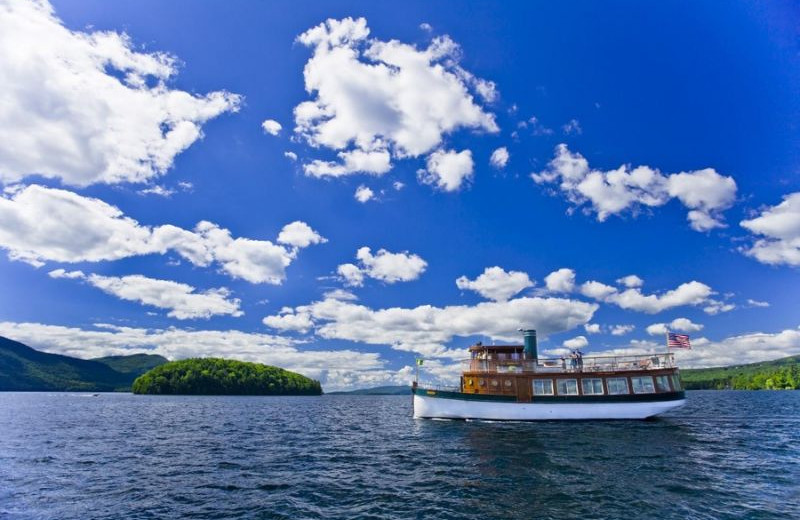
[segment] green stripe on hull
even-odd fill
[[[685,391],[676,392],[641,394],[611,395],[585,396],[533,396],[531,403],[551,404],[556,403],[566,404],[577,403],[624,403],[647,402],[659,402],[679,400],[685,399]],[[471,394],[459,392],[443,391],[421,388],[416,388],[413,393],[422,397],[460,400],[464,401],[517,402],[516,396],[508,396],[477,394]]]

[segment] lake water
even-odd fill
[[[800,392],[688,392],[688,405],[654,421],[505,423],[414,420],[411,416],[411,397],[324,396],[320,397],[174,397],[119,394],[0,393],[0,519],[292,518],[457,519],[529,518],[767,519],[800,518]]]

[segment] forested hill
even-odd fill
[[[167,361],[164,357],[149,355],[117,356],[92,360],[86,360],[38,351],[18,342],[0,336],[0,391],[128,391],[134,379],[140,374],[156,365]]]
[[[687,389],[732,389],[747,390],[770,389],[800,389],[800,356],[792,356],[771,361],[742,365],[715,368],[697,369],[685,369],[681,370],[682,379]]]
[[[196,358],[170,362],[157,367],[136,379],[132,387],[134,393],[143,394],[216,395],[320,395],[322,390],[319,382],[293,372],[269,365],[216,358]]]

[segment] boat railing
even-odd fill
[[[462,361],[462,369],[467,372],[490,373],[558,373],[581,372],[611,372],[661,370],[675,367],[673,352],[660,354],[607,356],[590,356],[579,358],[566,357],[560,358],[518,359],[487,359],[475,358]]]

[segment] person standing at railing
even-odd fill
[[[576,350],[576,362],[578,370],[582,372],[583,368],[583,355],[582,351],[578,350]]]

